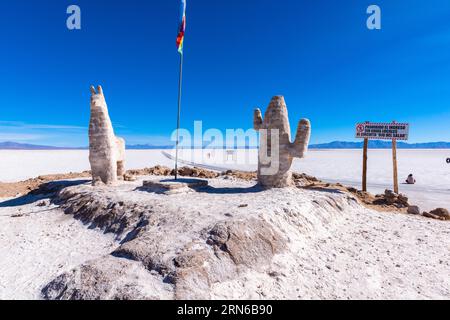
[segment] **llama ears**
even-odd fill
[[[103,91],[102,86],[98,85],[100,86],[97,86],[97,92],[95,88],[95,87],[91,85],[90,90],[92,95],[94,95],[98,94],[103,95]]]

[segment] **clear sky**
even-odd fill
[[[265,109],[273,95],[285,95],[293,132],[299,119],[305,117],[311,119],[313,127],[312,143],[319,143],[337,140],[354,141],[354,123],[361,121],[407,121],[411,123],[411,142],[450,141],[450,0],[227,0],[188,0],[182,126],[191,130],[194,120],[203,120],[203,128],[251,128],[254,107]],[[178,55],[175,45],[179,15],[179,0],[27,0],[0,2],[0,135],[0,141],[11,141],[62,146],[86,146],[89,117],[89,84],[102,84],[117,134],[125,137],[129,144],[166,144],[176,125],[178,70]],[[66,8],[72,4],[80,5],[82,13],[82,30],[69,31],[66,27]],[[367,7],[372,4],[380,5],[382,12],[382,29],[373,31],[366,29]]]

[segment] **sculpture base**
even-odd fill
[[[148,180],[143,182],[143,189],[149,191],[158,193],[171,194],[183,193],[192,191],[199,188],[208,187],[208,181],[199,179],[187,179],[183,178],[178,180],[173,179],[155,180]]]
[[[267,189],[274,188],[283,188],[290,187],[295,185],[292,177],[292,173],[290,170],[284,173],[278,173],[274,175],[266,175],[258,174],[258,183],[263,187]]]

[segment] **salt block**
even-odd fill
[[[154,192],[158,192],[166,194],[180,193],[187,192],[194,190],[198,188],[207,187],[208,185],[208,181],[199,179],[165,179],[163,180],[148,180],[143,182],[143,188]]]

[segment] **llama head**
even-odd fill
[[[94,86],[92,86],[90,87],[91,93],[91,108],[96,107],[106,107],[106,101],[104,96],[102,87],[99,85],[96,90]]]

